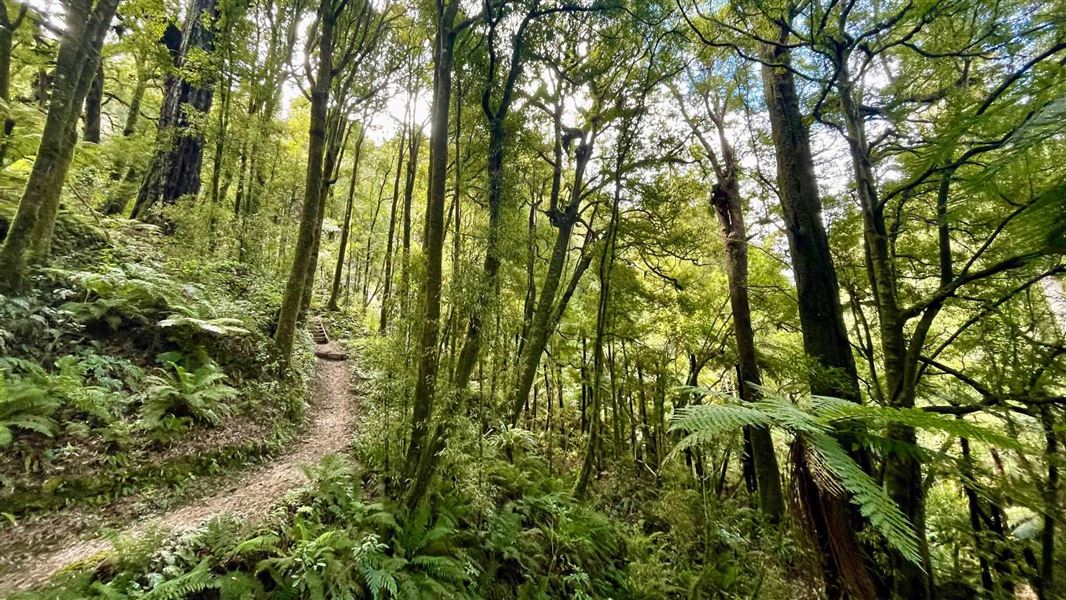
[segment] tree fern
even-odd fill
[[[872,479],[851,457],[830,434],[805,434],[804,438],[813,452],[808,454],[808,463],[823,466],[850,495],[851,501],[859,507],[861,513],[877,531],[885,537],[886,541],[910,561],[920,564],[919,540],[913,526],[885,490]]]
[[[1001,447],[1020,451],[1026,449],[1018,440],[967,420],[931,412],[916,408],[897,408],[858,404],[836,398],[817,396],[812,398],[812,407],[820,419],[830,423],[839,423],[851,420],[857,421],[872,429],[879,429],[893,423],[912,427],[923,430],[944,433],[954,437],[962,437],[987,443]]]
[[[741,404],[730,396],[716,395],[727,403],[686,406],[677,410],[670,429],[687,432],[674,451],[701,445],[719,439],[722,435],[739,431],[746,426],[775,426],[788,430],[800,438],[819,485],[834,492],[846,492],[875,529],[904,556],[913,561],[919,561],[918,539],[911,524],[881,486],[859,467],[831,433],[837,426],[850,424],[874,445],[883,440],[873,433],[893,424],[904,424],[915,428],[945,433],[957,437],[965,437],[1012,449],[1023,449],[1018,441],[970,422],[917,409],[901,409],[858,404],[834,398],[815,397],[802,404],[794,404],[783,398],[767,394],[760,402]],[[890,451],[920,451],[918,447],[894,448]]]

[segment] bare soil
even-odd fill
[[[349,370],[346,362],[319,359],[317,366],[310,408],[313,421],[306,436],[292,451],[269,464],[251,470],[237,478],[225,489],[179,508],[144,518],[123,529],[117,536],[121,539],[135,539],[160,528],[176,533],[195,528],[216,517],[229,514],[253,521],[269,513],[270,507],[286,492],[307,482],[301,466],[317,463],[324,456],[344,450],[349,445],[354,417],[354,406],[349,391]],[[31,589],[46,582],[64,568],[85,561],[109,550],[113,544],[101,537],[98,531],[88,537],[72,533],[69,538],[53,546],[61,549],[36,555],[30,552],[11,561],[13,567],[0,574],[0,595]],[[54,524],[42,519],[25,527],[47,527]],[[19,532],[31,536],[33,532]],[[343,352],[338,347],[329,349]]]

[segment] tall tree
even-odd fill
[[[837,277],[821,215],[822,207],[815,177],[808,130],[802,115],[791,64],[787,30],[783,29],[778,38],[762,47],[762,75],[777,163],[777,180],[797,289],[804,350],[815,363],[809,367],[811,393],[859,401],[858,377],[842,314]],[[819,486],[802,456],[806,451],[800,439],[799,490],[800,502],[821,551],[827,592],[830,598],[877,598],[882,584],[872,570],[870,560],[856,536],[860,525],[846,498]]]
[[[210,62],[214,60],[215,30],[218,13],[217,0],[190,0],[186,20],[181,32],[181,42],[174,63],[174,70],[167,75],[163,101],[157,126],[157,148],[147,170],[132,211],[133,218],[145,218],[148,210],[161,201],[165,204],[174,204],[184,196],[195,196],[199,193],[201,184],[200,172],[203,158],[204,132],[199,123],[201,117],[210,111],[214,96],[214,69]]]
[[[433,96],[430,115],[429,176],[423,244],[426,271],[423,287],[421,330],[417,347],[418,362],[412,418],[411,436],[405,463],[406,476],[411,482],[404,499],[407,507],[414,507],[422,501],[432,475],[434,459],[433,445],[428,440],[437,386],[437,377],[440,366],[438,352],[443,271],[444,214],[448,157],[448,139],[455,43],[458,36],[477,21],[478,17],[459,19],[459,0],[437,3],[434,18],[433,67]]]
[[[698,81],[690,78],[693,93],[705,109],[704,115],[712,124],[717,143],[712,142],[701,125],[685,108],[686,100],[675,88],[674,94],[682,114],[702,148],[716,180],[711,189],[710,204],[719,221],[725,252],[725,264],[738,362],[738,388],[741,399],[751,402],[759,400],[762,381],[757,357],[748,286],[748,242],[742,198],[739,184],[740,166],[733,146],[730,142],[725,119],[733,91],[724,85],[722,93],[713,92],[706,87],[717,82]],[[781,490],[779,469],[769,428],[749,428],[748,434],[761,510],[774,522],[780,521],[784,512],[784,497]]]
[[[275,342],[284,367],[288,367],[307,278],[307,271],[311,265],[311,253],[319,222],[320,198],[323,186],[323,160],[326,148],[326,133],[330,92],[334,74],[334,36],[338,18],[348,4],[347,0],[321,0],[315,19],[309,30],[308,66],[306,74],[310,83],[311,110],[310,115],[308,155],[301,218],[291,267],[275,334]],[[312,55],[317,58],[317,67],[312,75],[309,65]]]
[[[11,102],[12,51],[15,32],[21,25],[27,14],[28,6],[23,3],[18,3],[18,13],[12,20],[6,3],[0,3],[0,47],[0,99],[7,105]],[[3,166],[9,139],[13,132],[15,125],[15,121],[12,116],[10,107],[6,105],[2,133],[3,137],[0,141],[0,166]]]
[[[35,160],[17,209],[0,251],[0,289],[11,291],[21,288],[28,264],[33,261],[43,261],[49,254],[63,186],[73,157],[77,135],[77,125],[84,99],[96,74],[104,38],[117,8],[118,0],[73,0],[66,5],[66,26],[62,35],[50,92],[47,117]]]
[[[305,62],[305,72],[310,84],[311,112],[310,137],[304,206],[292,266],[275,337],[278,348],[286,364],[291,351],[296,327],[308,310],[312,299],[324,214],[332,185],[336,179],[350,123],[347,116],[376,95],[383,85],[372,78],[381,64],[374,57],[392,22],[398,17],[390,3],[380,8],[365,0],[353,5],[350,0],[325,0],[310,30],[309,40],[317,40],[317,68],[312,75],[310,51]],[[356,86],[361,75],[367,80]]]
[[[467,329],[456,367],[454,380],[456,388],[463,390],[468,384],[479,353],[484,315],[492,301],[492,295],[497,288],[496,281],[501,262],[499,243],[501,223],[501,210],[504,192],[504,171],[507,136],[506,123],[515,95],[515,88],[527,60],[526,37],[535,21],[550,14],[595,10],[575,5],[563,5],[543,8],[538,0],[527,9],[509,41],[510,55],[505,62],[506,70],[500,82],[498,76],[501,59],[498,47],[499,27],[504,18],[511,14],[506,7],[495,8],[487,1],[482,13],[487,29],[486,43],[488,58],[484,85],[481,96],[481,106],[489,134],[487,146],[487,200],[489,217],[482,279],[477,288],[477,294],[467,325]]]

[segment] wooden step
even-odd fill
[[[320,345],[329,343],[329,338],[323,322],[319,319],[314,319],[308,322],[308,328],[315,343]]]

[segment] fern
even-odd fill
[[[216,584],[221,600],[245,600],[249,598],[261,598],[265,596],[265,591],[261,582],[252,575],[244,572],[235,571],[216,578]]]
[[[192,316],[182,315],[178,316],[172,316],[159,322],[159,326],[163,328],[173,327],[178,328],[186,328],[210,334],[223,336],[228,335],[242,335],[250,333],[243,326],[243,322],[235,318],[223,317],[211,319],[203,319]]]
[[[231,557],[245,556],[245,555],[268,552],[276,552],[278,549],[279,536],[273,533],[269,533],[248,539],[236,545],[230,553]]]
[[[967,420],[930,412],[916,408],[897,408],[863,405],[836,398],[814,396],[811,403],[819,417],[830,423],[841,423],[849,421],[857,421],[870,428],[879,429],[894,423],[928,431],[940,432],[955,437],[962,437],[1013,450],[1024,451],[1024,447],[1018,440]]]
[[[805,435],[814,452],[808,454],[808,462],[823,466],[850,495],[851,501],[859,507],[861,513],[877,531],[883,535],[888,543],[898,550],[903,556],[916,564],[920,564],[919,540],[913,526],[885,490],[874,481],[851,457],[832,436],[825,434]]]
[[[0,447],[9,446],[13,441],[13,428],[29,431],[33,431],[50,437],[54,434],[57,426],[52,416],[60,403],[50,396],[46,389],[28,381],[20,380],[7,382],[0,373]]]
[[[747,426],[775,426],[788,430],[801,439],[819,485],[834,492],[846,492],[875,529],[907,559],[917,562],[919,558],[918,538],[911,524],[881,486],[860,468],[830,433],[838,426],[851,424],[875,445],[882,440],[870,434],[895,423],[982,441],[1021,451],[1022,445],[1017,441],[967,421],[943,416],[916,409],[902,409],[863,405],[834,398],[814,397],[807,404],[796,405],[784,398],[768,395],[759,402],[741,404],[732,397],[717,395],[728,403],[713,405],[693,405],[678,409],[672,421],[671,431],[683,431],[688,434],[678,443],[673,452],[705,444]]]
[[[207,589],[219,587],[216,576],[210,570],[208,566],[208,559],[203,559],[193,570],[178,577],[159,584],[141,598],[145,600],[182,600]]]
[[[148,429],[155,429],[161,426],[166,415],[185,416],[216,426],[221,422],[222,416],[228,414],[229,408],[224,402],[238,396],[238,390],[224,383],[226,376],[216,364],[208,363],[192,371],[174,363],[167,363],[174,373],[172,377],[150,376],[147,379],[149,385],[143,394],[143,403],[141,411],[142,422]]]

